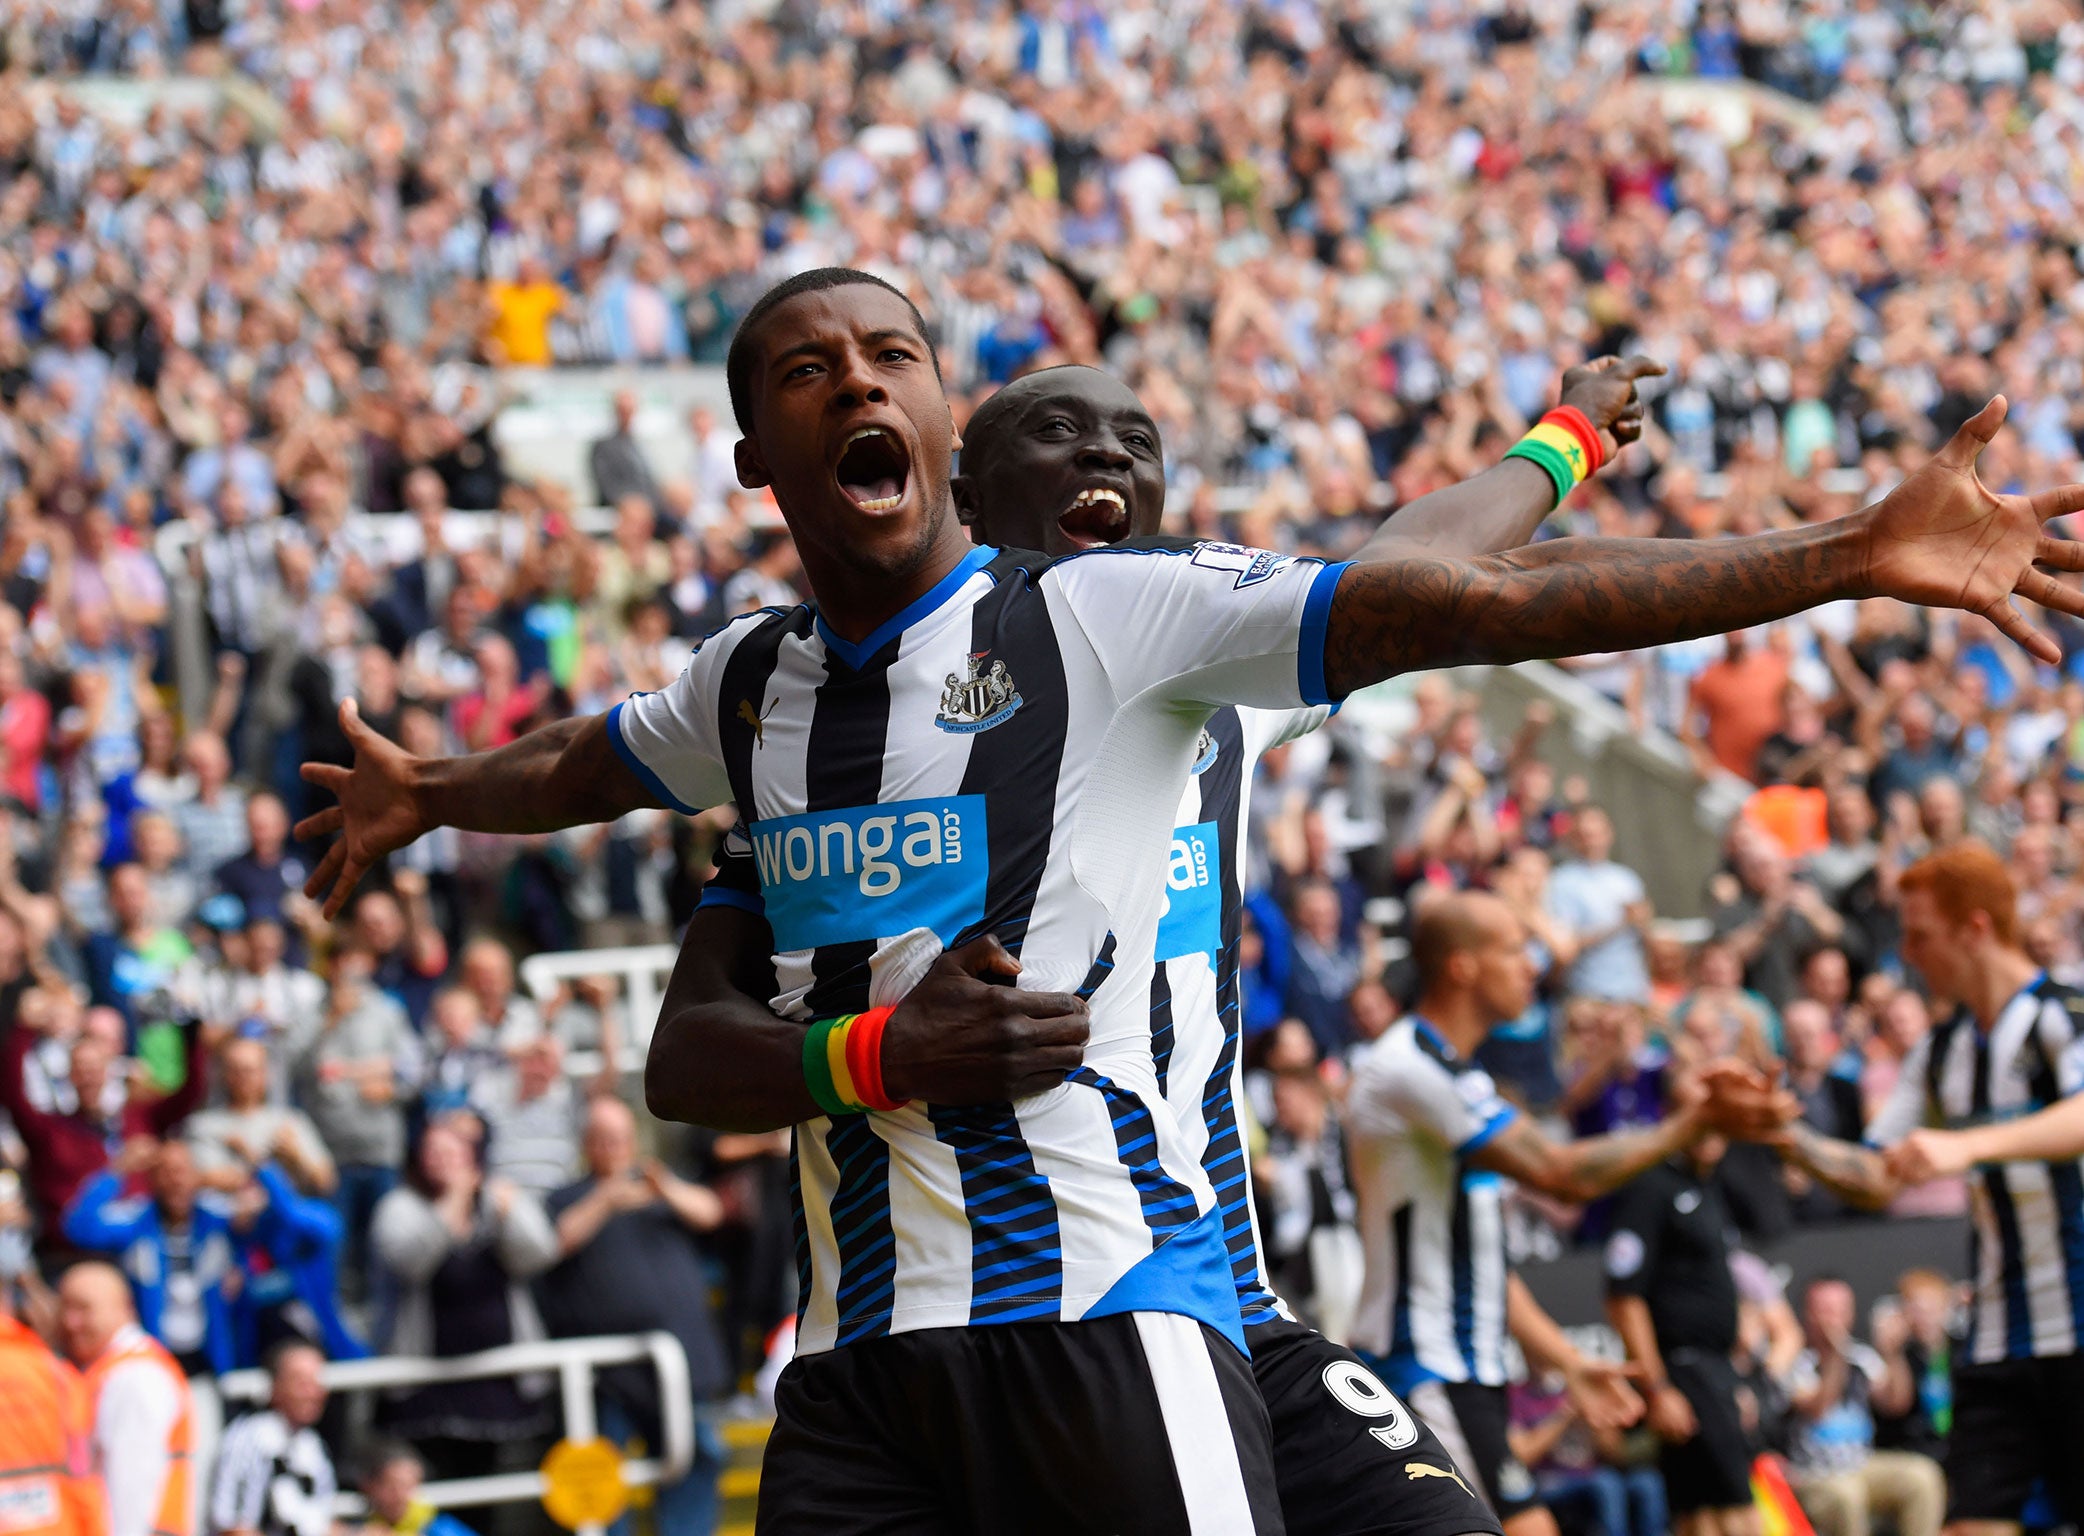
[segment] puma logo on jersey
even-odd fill
[[[1447,1468],[1440,1468],[1417,1462],[1408,1462],[1405,1466],[1406,1480],[1416,1480],[1427,1477],[1444,1478],[1454,1481],[1467,1495],[1470,1489],[1455,1470]]]
[[[753,729],[755,737],[756,749],[764,747],[764,722],[765,714],[758,712],[750,699],[741,699],[737,711],[737,718]],[[767,713],[771,713],[776,704],[770,702]]]

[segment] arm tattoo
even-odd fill
[[[1359,563],[1345,574],[1332,604],[1325,660],[1327,686],[1336,697],[1400,671],[1478,662],[1499,663],[1652,646],[1768,622],[1837,598],[1865,595],[1866,563],[1857,528],[1842,521],[1742,539],[1695,541],[1650,539],[1563,539],[1476,560],[1415,556]]]
[[[1883,1155],[1870,1148],[1824,1136],[1809,1125],[1798,1122],[1792,1128],[1785,1157],[1843,1200],[1866,1209],[1879,1209],[1895,1197],[1901,1186],[1889,1175]]]
[[[1669,1120],[1645,1129],[1611,1133],[1570,1144],[1572,1175],[1581,1199],[1592,1199],[1610,1193],[1648,1168],[1670,1156],[1691,1138],[1674,1122]]]

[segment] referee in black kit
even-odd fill
[[[1677,1536],[1755,1536],[1758,1530],[1750,1486],[1750,1447],[1736,1401],[1738,1381],[1731,1357],[1738,1335],[1738,1297],[1729,1261],[1735,1225],[1711,1178],[1727,1142],[1711,1135],[1639,1177],[1620,1192],[1605,1255],[1609,1317],[1632,1361],[1642,1368],[1648,1423],[1662,1439],[1661,1467]]]

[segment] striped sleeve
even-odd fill
[[[705,640],[676,681],[656,692],[634,694],[608,711],[607,723],[611,744],[623,762],[651,792],[660,806],[690,815],[731,800],[732,792],[719,737],[717,687],[724,666],[735,646],[770,616],[750,615]]]
[[[262,1520],[274,1454],[263,1442],[267,1415],[253,1414],[236,1422],[227,1430],[217,1459],[209,1523],[215,1532],[259,1529]]]

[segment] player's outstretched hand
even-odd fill
[[[1635,387],[1636,380],[1665,374],[1663,365],[1646,356],[1638,355],[1623,359],[1607,354],[1566,371],[1561,380],[1559,404],[1580,409],[1601,434],[1607,458],[1641,437],[1644,409]]]
[[[364,874],[388,853],[408,845],[428,830],[412,790],[412,767],[419,760],[363,723],[351,698],[340,705],[339,720],[355,755],[351,768],[311,762],[300,766],[303,779],[333,793],[338,803],[299,822],[294,830],[299,841],[338,835],[303,887],[306,897],[323,900],[326,919],[336,918]]]
[[[1617,1431],[1634,1426],[1643,1418],[1647,1407],[1637,1385],[1642,1375],[1641,1367],[1632,1363],[1583,1358],[1565,1373],[1566,1394],[1585,1424],[1598,1431]]]
[[[1689,1400],[1679,1389],[1667,1382],[1651,1395],[1646,1417],[1649,1426],[1661,1439],[1671,1444],[1682,1444],[1692,1439],[1698,1431],[1698,1422]]]
[[[1858,515],[1867,521],[1866,573],[1875,593],[1919,605],[1959,609],[1980,614],[2038,659],[2053,664],[2062,658],[2055,640],[2027,622],[2011,601],[2014,595],[2066,614],[2084,618],[2084,593],[2058,582],[2048,571],[2084,571],[2084,544],[2046,535],[2042,526],[2053,518],[2084,509],[2084,485],[2066,485],[2031,496],[1995,494],[1978,479],[1975,460],[2001,427],[2008,406],[2001,394],[1960,427],[1944,447],[1875,506]]]
[[[1073,995],[1019,990],[1012,984],[1021,967],[995,936],[986,935],[941,956],[892,1013],[884,1029],[882,1065],[885,1088],[896,1099],[951,1105],[1001,1102],[1048,1091],[1081,1064],[1090,1026],[1086,1002]]]
[[[1911,1132],[1900,1142],[1886,1151],[1885,1160],[1889,1174],[1905,1186],[1915,1186],[1938,1179],[1965,1174],[1973,1164],[1967,1144],[1958,1133],[1918,1128]]]

